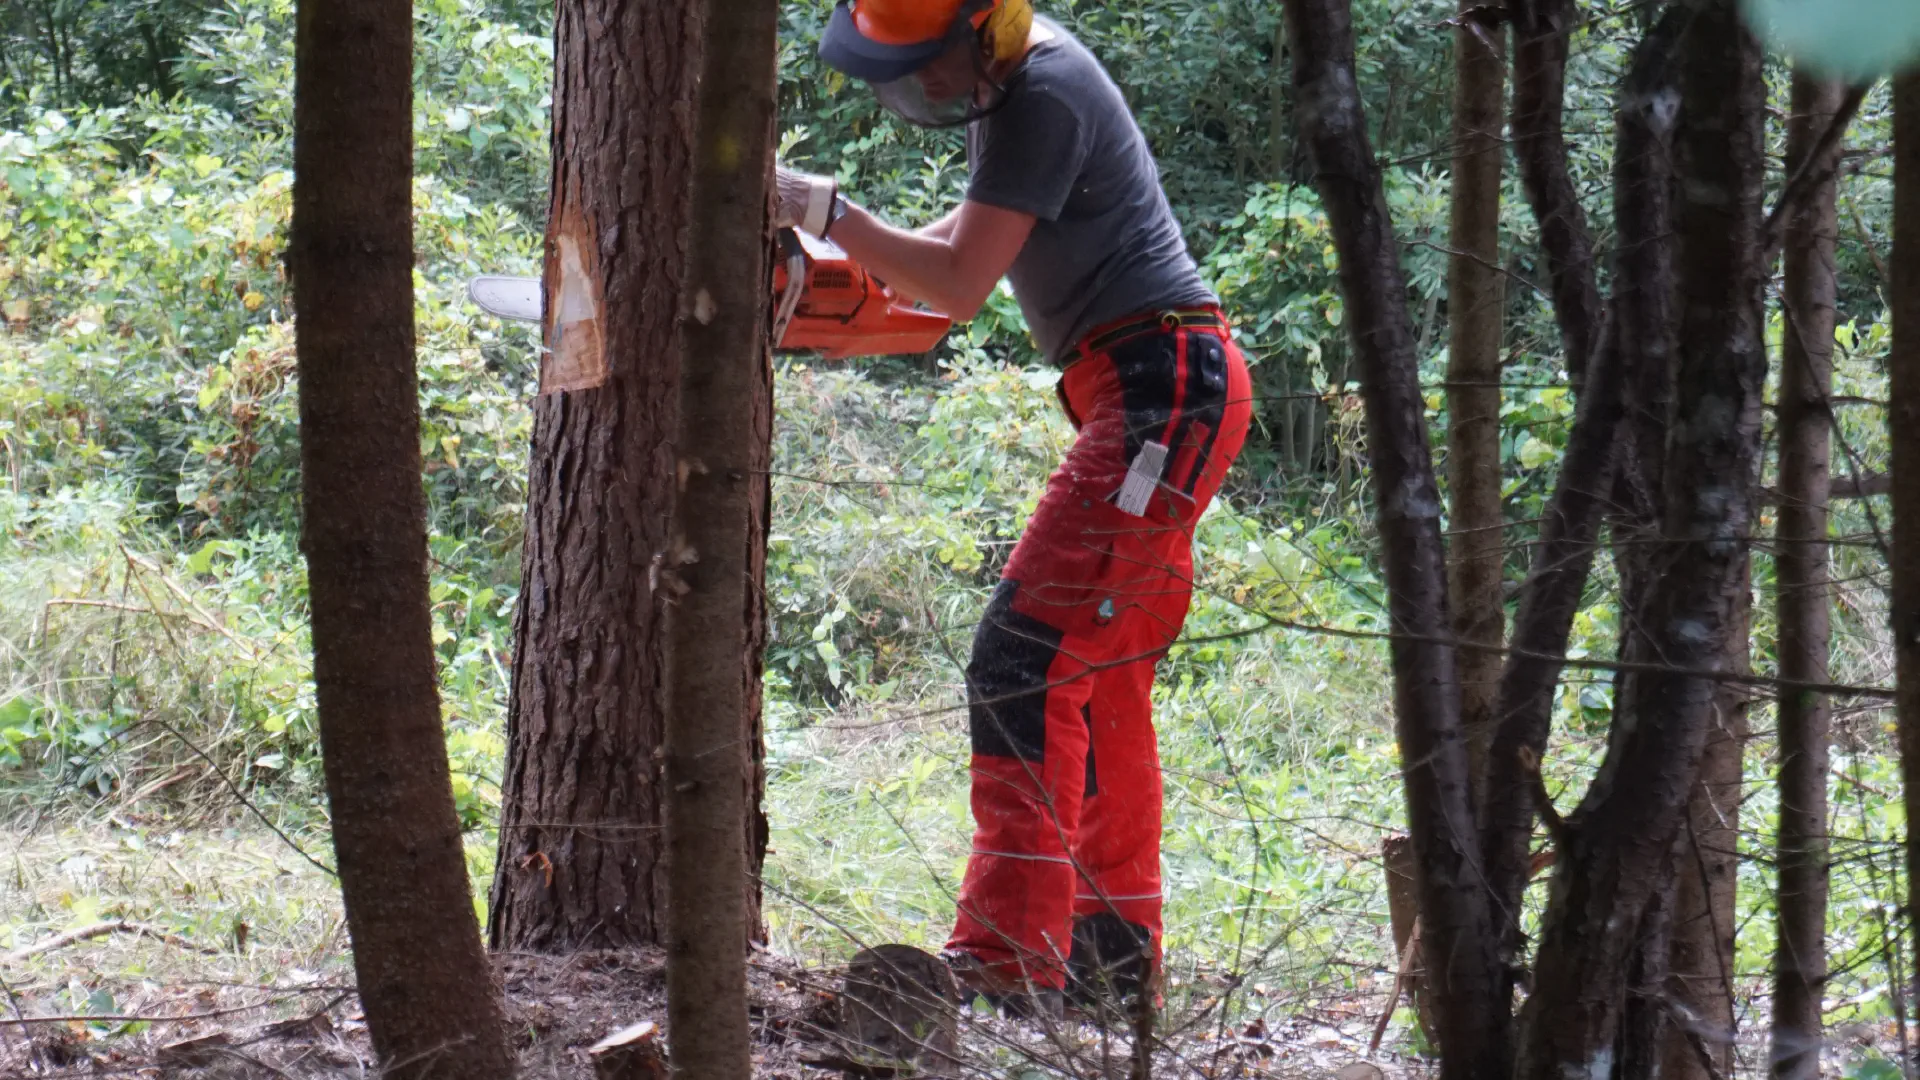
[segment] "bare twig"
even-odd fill
[[[207,955],[219,955],[219,950],[198,944],[178,935],[144,924],[123,920],[108,920],[73,929],[7,954],[4,959],[7,963],[15,963],[64,948],[77,943],[117,933],[127,933],[158,940],[170,945]]]

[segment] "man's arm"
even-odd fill
[[[900,293],[934,307],[961,323],[972,319],[1018,254],[1035,224],[1035,216],[968,200],[944,219],[917,233],[891,227],[857,206],[848,204],[843,216],[832,225],[830,240]]]
[[[915,231],[918,235],[940,240],[946,240],[950,239],[961,208],[957,207],[938,220]]]

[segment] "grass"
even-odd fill
[[[121,1009],[206,983],[271,987],[298,973],[337,983],[349,972],[334,885],[260,820],[322,859],[330,858],[318,773],[301,567],[290,536],[270,531],[185,541],[160,533],[129,496],[104,483],[33,496],[0,492],[0,755],[6,836],[0,843],[0,948],[17,948],[92,920],[125,917],[214,950],[212,957],[133,935],[110,935],[7,966],[2,974],[28,1012],[101,1012],[102,991]],[[791,366],[780,373],[768,664],[769,853],[766,908],[772,948],[815,965],[832,965],[862,942],[942,943],[970,839],[959,659],[1004,553],[1066,438],[1043,375],[990,365],[926,379],[884,366],[859,371]],[[1155,699],[1168,798],[1164,844],[1171,1015],[1187,1025],[1318,1023],[1363,1042],[1392,978],[1379,843],[1403,815],[1383,645],[1270,625],[1381,630],[1378,594],[1350,508],[1325,496],[1318,516],[1259,501],[1265,490],[1252,484],[1201,528],[1202,582],[1184,644],[1166,659]],[[449,741],[479,905],[492,865],[514,553],[437,533],[433,577]],[[1864,710],[1843,718],[1837,780],[1834,1019],[1870,1027],[1890,1013],[1884,926],[1897,891],[1898,783],[1881,714]],[[1758,707],[1751,750],[1736,979],[1754,1026],[1762,1024],[1770,935],[1770,718]],[[1571,679],[1558,717],[1548,784],[1568,811],[1605,748],[1606,681]],[[1878,598],[1863,584],[1838,608],[1845,636],[1835,674],[1863,683],[1884,675]],[[1577,630],[1578,645],[1604,656],[1615,627],[1599,589]],[[1403,1009],[1391,1038],[1411,1036]]]

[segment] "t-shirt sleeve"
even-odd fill
[[[1089,138],[1084,124],[1068,104],[1051,94],[1031,88],[982,122],[966,199],[1051,220],[1058,219],[1087,159]]]

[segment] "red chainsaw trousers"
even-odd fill
[[[1157,969],[1161,934],[1162,786],[1150,697],[1157,662],[1179,634],[1191,603],[1193,530],[1243,443],[1251,415],[1249,378],[1243,357],[1223,327],[1154,328],[1095,352],[1088,350],[1064,372],[1059,393],[1079,433],[1015,548],[978,628],[967,668],[974,837],[949,950],[971,955],[1008,985],[1061,988],[1087,920],[1122,926],[1145,961]],[[1127,513],[1118,492],[1148,442],[1167,448],[1142,514]]]

